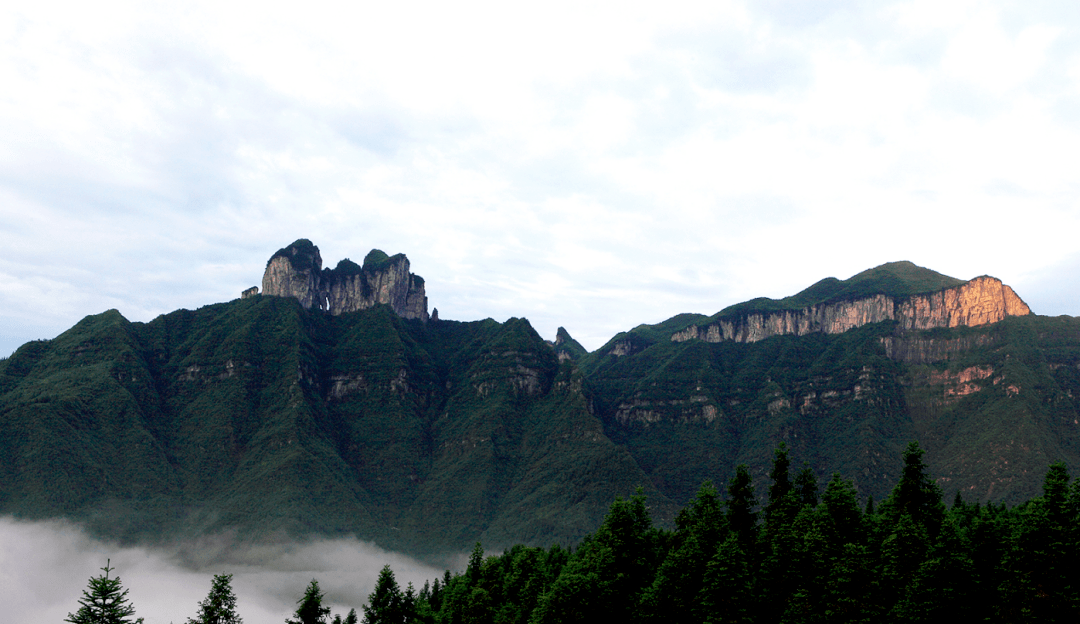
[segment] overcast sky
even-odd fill
[[[143,3],[102,1],[89,3],[10,2],[0,15],[0,356],[31,339],[54,337],[86,315],[116,308],[133,322],[234,298],[259,281],[271,253],[302,236],[318,244],[329,267],[346,257],[359,261],[371,248],[407,255],[443,319],[525,317],[549,340],[561,324],[591,350],[622,330],[689,311],[709,314],[755,296],[785,297],[827,276],[844,278],[881,263],[905,259],[964,280],[987,273],[1004,279],[1040,314],[1080,314],[1080,2],[857,1],[647,2],[367,2]]]

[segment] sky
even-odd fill
[[[246,624],[279,624],[292,616],[311,579],[316,580],[333,615],[345,616],[353,608],[362,620],[363,608],[383,566],[389,564],[402,590],[411,582],[418,591],[426,582],[442,577],[442,570],[354,539],[326,540],[241,547],[222,536],[208,537],[199,542],[155,547],[123,547],[93,539],[76,526],[62,521],[25,523],[2,516],[0,526],[0,596],[4,609],[1,619],[6,623],[61,622],[79,609],[79,601],[91,578],[100,576],[105,565],[111,566],[110,578],[119,577],[135,616],[145,618],[145,624],[179,624],[195,617],[200,603],[207,597],[215,574],[232,574],[230,585],[237,600],[236,611]],[[466,567],[467,559],[449,565],[458,573]]]
[[[45,1],[0,7],[0,325],[0,357],[30,340],[54,337],[85,316],[116,308],[131,322],[229,300],[260,281],[267,258],[299,237],[314,241],[328,267],[347,257],[360,262],[371,248],[407,255],[443,320],[525,317],[548,340],[562,325],[590,351],[622,331],[684,312],[710,313],[756,296],[784,297],[829,276],[843,279],[884,262],[906,260],[964,280],[985,274],[1002,278],[1040,315],[1080,313],[1080,2],[1063,1],[876,1],[542,2],[55,2]]]

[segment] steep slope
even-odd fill
[[[67,516],[86,521],[97,531],[120,538],[141,539],[235,529],[252,539],[282,531],[292,534],[353,534],[419,554],[468,548],[480,536],[493,547],[523,540],[534,543],[571,542],[595,528],[613,498],[645,484],[663,517],[674,506],[648,482],[632,457],[603,436],[601,424],[588,411],[579,375],[571,362],[559,363],[554,352],[524,320],[426,323],[402,318],[385,304],[338,317],[306,310],[293,298],[256,296],[191,311],[181,310],[145,324],[129,323],[115,311],[89,318],[53,341],[29,343],[0,365],[0,512],[27,517]]]
[[[854,478],[862,494],[883,497],[895,478],[900,452],[908,440],[919,439],[947,492],[962,490],[969,499],[1007,501],[1026,499],[1037,493],[1039,477],[1052,460],[1079,461],[1077,406],[1068,392],[1073,382],[1068,362],[1080,344],[1074,341],[1080,320],[1036,318],[1010,288],[987,276],[964,282],[906,263],[890,263],[845,280],[826,279],[794,296],[780,300],[759,299],[725,309],[712,317],[684,314],[654,326],[642,326],[619,335],[580,362],[607,435],[629,449],[660,489],[673,500],[685,500],[701,480],[731,474],[737,463],[747,463],[763,479],[773,446],[783,439],[822,476],[835,471]]]
[[[140,541],[229,530],[249,539],[284,534],[351,534],[420,555],[468,548],[478,539],[493,548],[516,543],[569,543],[594,530],[614,497],[644,486],[655,518],[662,523],[708,479],[724,484],[740,462],[750,465],[762,495],[772,451],[783,440],[824,479],[833,471],[854,478],[860,493],[881,499],[899,476],[901,449],[915,438],[927,449],[926,459],[948,495],[960,490],[968,500],[1013,502],[1034,496],[1049,462],[1080,462],[1080,319],[1034,317],[1011,289],[986,276],[965,283],[904,262],[885,265],[845,280],[826,279],[790,298],[747,302],[712,315],[686,314],[624,332],[590,354],[561,327],[554,342],[544,342],[526,320],[453,322],[411,313],[399,297],[422,282],[380,251],[326,273],[316,246],[302,240],[274,255],[267,267],[280,296],[257,295],[131,324],[115,310],[88,317],[54,340],[30,342],[0,364],[0,512],[28,518],[70,516],[109,536]],[[335,284],[350,284],[367,302],[351,312],[329,301]],[[285,262],[289,272],[270,271]]]

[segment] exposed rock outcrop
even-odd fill
[[[1012,289],[995,278],[984,276],[969,281],[959,286],[931,293],[900,297],[880,294],[853,300],[829,302],[800,309],[748,313],[727,318],[720,318],[708,324],[691,326],[672,335],[670,340],[678,342],[693,339],[715,342],[726,340],[741,342],[755,342],[775,335],[803,335],[811,333],[840,333],[869,323],[896,320],[901,330],[915,330],[984,325],[1002,320],[1008,316],[1029,315],[1031,311]]]
[[[388,304],[400,317],[428,321],[427,302],[422,278],[409,272],[409,261],[404,254],[389,256],[379,250],[372,250],[365,258],[363,267],[347,259],[341,261],[335,269],[323,269],[318,247],[305,239],[301,239],[275,253],[268,262],[262,281],[263,295],[294,297],[307,309],[315,307],[336,315],[370,308],[377,304]]]

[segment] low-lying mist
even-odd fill
[[[240,546],[224,535],[189,543],[150,547],[120,547],[88,537],[78,526],[64,521],[26,522],[0,517],[0,604],[4,604],[2,621],[6,624],[60,622],[75,611],[90,578],[99,575],[107,560],[111,560],[112,576],[119,576],[138,617],[144,617],[146,624],[181,624],[197,613],[198,603],[206,597],[214,574],[233,573],[232,588],[237,597],[237,609],[246,624],[284,624],[312,578],[317,579],[333,614],[345,614],[354,607],[359,617],[383,565],[390,564],[402,589],[411,581],[418,591],[425,581],[442,576],[443,570],[355,539],[340,539]],[[448,567],[455,569],[465,566],[467,554],[448,558]]]

